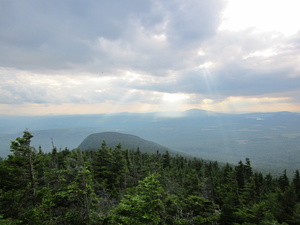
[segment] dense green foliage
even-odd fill
[[[280,177],[276,178],[253,171],[249,158],[235,166],[228,165],[221,166],[216,162],[207,162],[200,159],[188,159],[181,156],[170,156],[168,152],[151,154],[143,153],[139,150],[129,151],[118,144],[114,149],[108,148],[104,141],[98,151],[63,150],[59,151],[55,148],[49,153],[44,153],[41,148],[37,150],[30,146],[31,134],[26,130],[23,136],[11,142],[11,154],[5,159],[0,160],[0,224],[131,224],[182,224],[242,224],[246,225],[257,224],[265,225],[270,224],[300,224],[300,177],[298,169],[290,181],[284,170]]]

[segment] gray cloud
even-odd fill
[[[169,35],[172,41],[175,41],[175,46],[189,46],[196,47],[191,44],[200,44],[202,40],[211,36],[215,33],[218,26],[220,22],[220,12],[222,8],[223,4],[219,1],[212,0],[214,1],[177,1],[177,7],[174,7],[173,12],[169,14],[171,15],[170,22],[169,31]]]
[[[241,32],[225,33],[220,34],[209,40],[205,43],[203,48],[205,53],[204,59],[199,58],[199,65],[205,62],[212,62],[212,67],[201,67],[181,76],[181,78],[178,82],[178,86],[182,84],[183,91],[187,92],[204,93],[215,93],[216,95],[231,96],[243,96],[260,95],[278,92],[285,92],[299,89],[300,77],[300,72],[298,64],[299,55],[295,47],[295,42],[288,40],[283,36],[276,33],[261,34],[257,34],[250,31],[243,31]]]
[[[299,88],[300,78],[299,53],[300,33],[287,37],[278,32],[258,33],[253,27],[238,31],[218,30],[221,20],[221,14],[226,2],[222,0],[193,0],[189,1],[171,0],[160,1],[156,0],[127,0],[121,1],[97,0],[65,0],[61,1],[31,0],[26,1],[2,0],[0,6],[0,104],[18,104],[23,102],[60,104],[67,103],[94,103],[112,101],[134,101],[154,104],[165,93],[184,93],[197,96],[192,99],[208,98],[220,101],[230,96],[266,96],[291,97],[296,101],[300,100],[295,94]]]
[[[2,31],[0,35],[0,53],[1,66],[16,67],[24,69],[54,69],[71,68],[74,64],[78,67],[101,62],[112,63],[111,56],[115,57],[114,53],[110,54],[106,49],[97,47],[100,39],[117,46],[123,50],[127,50],[127,54],[133,54],[135,57],[128,57],[137,68],[143,68],[142,63],[146,67],[150,67],[159,62],[158,50],[163,46],[157,46],[149,36],[154,35],[166,35],[167,44],[161,50],[166,50],[165,57],[168,58],[180,51],[175,49],[183,45],[192,45],[188,43],[198,43],[204,38],[213,34],[218,24],[220,7],[217,1],[191,1],[187,2],[177,1],[105,1],[32,1],[23,2],[17,1],[1,1],[1,18],[0,27]],[[121,64],[128,64],[128,60],[116,59]],[[171,62],[165,59],[165,67]],[[139,59],[140,64],[134,62]],[[173,47],[168,48],[171,42]]]

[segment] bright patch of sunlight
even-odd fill
[[[179,117],[183,115],[182,112],[183,111],[188,109],[188,101],[190,98],[191,97],[187,94],[181,93],[163,93],[163,95],[161,97],[161,102],[159,108],[160,114],[159,112],[158,116],[167,117]]]
[[[249,28],[256,28],[256,30],[261,32],[270,31],[277,31],[282,33],[286,35],[291,35],[296,33],[299,29],[300,14],[299,12],[300,4],[300,0],[245,0],[228,0],[228,4],[223,14],[223,21],[220,26],[218,30],[231,30],[236,31],[243,30]]]
[[[167,38],[165,34],[157,34],[152,36],[154,37],[153,38],[158,41],[165,41]]]
[[[205,69],[214,67],[215,65],[216,64],[210,61],[209,61],[207,62],[206,62],[198,66],[200,68],[205,68]]]
[[[170,103],[174,104],[173,103],[177,104],[175,103],[180,103],[188,99],[190,97],[185,94],[181,93],[165,93],[162,98],[163,102]]]

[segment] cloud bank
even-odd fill
[[[299,97],[300,71],[300,27],[289,29],[289,35],[280,30],[263,30],[247,26],[237,29],[224,26],[227,2],[220,0],[203,1],[193,0],[189,1],[169,0],[164,1],[146,0],[102,1],[88,0],[39,1],[33,0],[22,1],[12,0],[5,0],[0,3],[0,77],[0,114],[92,113],[130,111],[171,111],[198,108],[211,110],[243,112],[250,111],[300,111]],[[271,11],[266,8],[264,12],[266,16]]]

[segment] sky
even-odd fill
[[[22,0],[0,0],[0,114],[17,115],[89,114],[127,112],[172,112],[199,109],[235,113],[285,111],[300,112],[300,25],[300,0],[163,0]]]

